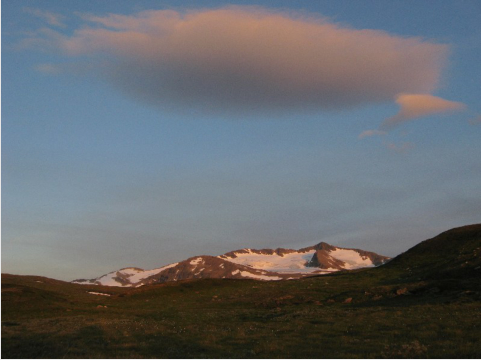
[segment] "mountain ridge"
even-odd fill
[[[220,278],[270,280],[290,280],[312,275],[326,274],[331,272],[377,266],[386,262],[391,258],[368,251],[357,249],[337,247],[323,242],[314,245],[296,250],[283,248],[269,249],[251,249],[247,248],[231,251],[219,256],[204,255],[196,256],[152,270],[146,270],[136,267],[127,267],[114,271],[93,279],[76,279],[71,282],[86,285],[97,285],[131,287],[189,279]]]

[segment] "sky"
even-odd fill
[[[358,248],[394,257],[411,247],[450,228],[481,222],[481,4],[478,0],[438,1],[321,1],[131,1],[17,0],[2,2],[2,272],[45,276],[63,280],[94,277],[129,266],[151,269],[199,255],[219,255],[238,248],[303,248],[323,241],[341,247]]]

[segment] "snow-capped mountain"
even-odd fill
[[[145,270],[138,268],[126,268],[89,280],[82,279],[74,280],[73,283],[96,285],[134,287],[151,284],[188,279],[213,278],[250,279],[267,280],[284,280],[297,279],[304,276],[316,274],[324,274],[342,270],[348,270],[381,265],[390,258],[362,250],[336,247],[322,242],[314,246],[296,250],[279,248],[275,249],[243,249],[230,252],[216,257],[204,255],[190,258],[180,262],[150,270]]]

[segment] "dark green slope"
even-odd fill
[[[382,267],[382,271],[391,270],[396,270],[403,273],[404,276],[421,277],[422,279],[471,278],[481,278],[481,224],[475,224],[452,229],[442,233],[435,237],[424,241],[398,256]]]

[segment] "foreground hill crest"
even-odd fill
[[[297,279],[308,275],[321,274],[326,274],[342,270],[348,270],[381,265],[391,258],[359,249],[344,248],[333,246],[324,242],[313,246],[297,250],[280,248],[274,249],[242,249],[229,252],[219,256],[211,256],[205,255],[192,257],[182,261],[151,270],[145,270],[135,267],[124,268],[93,279],[79,279],[72,281],[77,284],[131,287],[189,279],[218,278],[271,280],[284,280]]]

